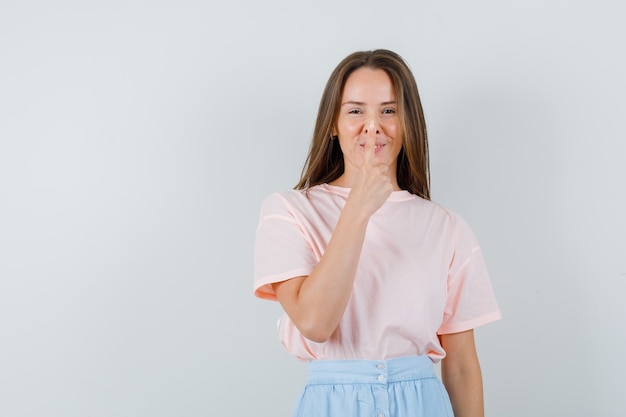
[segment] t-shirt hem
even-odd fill
[[[500,311],[497,311],[490,313],[474,319],[458,323],[453,323],[441,326],[437,333],[438,335],[449,334],[457,333],[473,329],[498,320],[502,318]]]
[[[275,275],[271,275],[257,280],[254,285],[254,295],[259,298],[271,301],[278,301],[271,284],[286,281],[293,278],[303,276],[308,276],[311,272],[312,268],[300,268]]]

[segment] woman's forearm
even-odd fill
[[[473,329],[464,332],[440,336],[442,346],[446,352],[446,357],[442,362],[441,372],[443,382],[449,394],[455,417],[484,417],[484,407],[482,374],[475,346]]]
[[[483,393],[482,376],[479,368],[468,372],[461,372],[456,374],[448,375],[444,373],[442,367],[442,378],[449,394],[455,417],[484,417],[484,406]]]

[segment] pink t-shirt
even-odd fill
[[[469,227],[456,213],[406,191],[396,191],[370,219],[357,270],[352,295],[338,327],[328,341],[319,344],[303,337],[286,314],[279,320],[279,338],[287,350],[301,361],[354,359],[377,360],[416,355],[428,355],[435,362],[446,356],[437,335],[465,331],[498,319],[500,314],[477,240]],[[277,300],[270,284],[310,274],[323,255],[350,189],[324,184],[310,188],[308,192],[295,190],[270,195],[263,203],[257,232],[254,259],[254,288],[256,296],[270,300]]]

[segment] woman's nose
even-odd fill
[[[375,132],[373,133],[378,134],[380,133],[380,127],[375,121],[371,120],[370,121],[365,123],[364,126],[364,133],[367,134],[371,132]]]

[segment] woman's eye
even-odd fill
[[[349,114],[359,114],[362,112],[358,109],[353,109],[349,111]]]
[[[383,114],[394,114],[396,113],[395,109],[389,108],[383,110]]]

